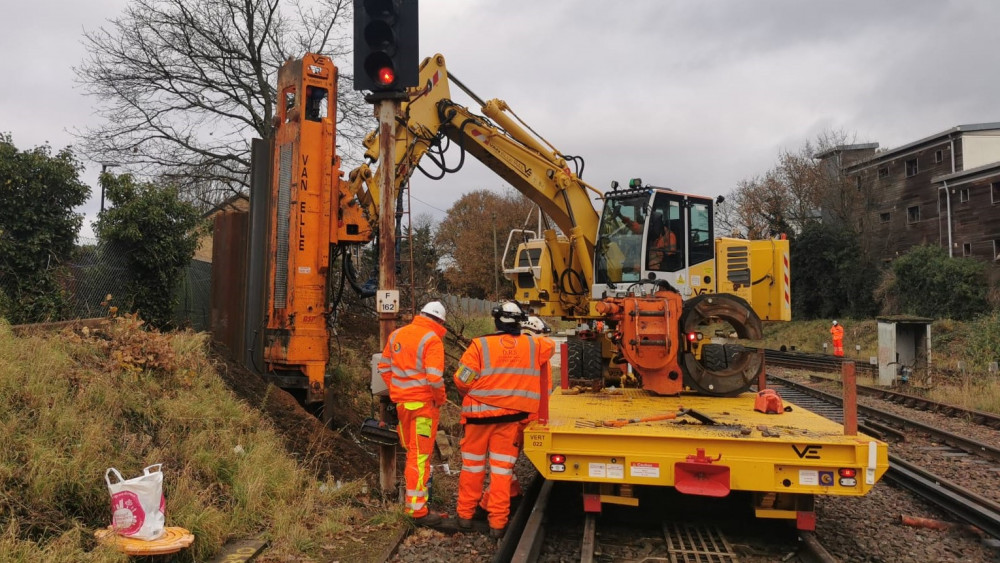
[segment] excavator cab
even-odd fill
[[[713,280],[714,258],[713,207],[711,198],[680,193],[667,189],[640,185],[642,180],[633,180],[629,190],[613,190],[605,194],[605,204],[600,222],[595,251],[595,282],[591,292],[594,298],[630,291],[630,286],[640,282],[661,280],[668,283],[686,297],[714,291]]]

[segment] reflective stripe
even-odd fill
[[[444,387],[444,383],[443,380],[438,380],[431,383],[429,385],[433,388],[439,388]]]
[[[507,412],[508,410],[501,407],[496,407],[489,405],[480,404],[476,405],[463,405],[462,410],[462,414],[481,414],[495,411],[500,412]]]
[[[417,501],[415,502],[411,502],[407,504],[408,508],[414,511],[417,511],[421,509],[426,505],[426,501]]]
[[[537,400],[540,399],[540,393],[530,391],[515,389],[473,389],[469,391],[468,395],[476,397],[504,397],[513,396],[524,397]]]
[[[462,471],[473,473],[481,473],[485,471],[485,465],[475,466],[467,466],[463,465]]]
[[[424,379],[401,379],[397,377],[392,377],[392,383],[395,387],[402,388],[409,388],[420,387],[428,385],[427,381]]]
[[[514,368],[510,367],[502,368],[485,368],[485,366],[480,375],[485,376],[496,374],[524,375],[528,376],[539,377],[540,375],[539,370],[532,368]]]
[[[435,368],[426,368],[425,373],[429,375],[435,375],[442,376],[443,378],[443,373],[442,371]]]
[[[487,339],[484,337],[477,339],[480,349],[482,353],[482,365],[483,371],[491,366],[490,351]],[[479,373],[482,375],[482,372]]]
[[[497,466],[490,464],[490,470],[492,474],[499,475],[510,475],[514,469]]]
[[[490,450],[489,456],[491,461],[505,462],[513,464],[517,461],[518,457],[504,454],[499,454]],[[491,463],[491,469],[493,466]]]
[[[417,349],[416,358],[416,370],[420,373],[424,373],[424,350],[427,343],[436,335],[432,332],[427,332],[420,342]]]
[[[427,494],[426,491],[407,489],[405,494],[410,497],[426,498]]]
[[[462,452],[462,458],[464,462],[464,460],[475,461],[486,461],[486,454],[473,454],[465,452]]]

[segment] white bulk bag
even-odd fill
[[[162,489],[163,478],[160,463],[145,468],[143,474],[132,479],[124,480],[118,469],[110,468],[106,471],[105,479],[111,495],[112,527],[119,535],[141,540],[156,540],[163,536],[165,521],[165,505]],[[112,473],[118,481],[112,484],[111,478]]]

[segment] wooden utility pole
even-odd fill
[[[400,101],[393,99],[383,99],[378,102],[379,140],[381,164],[378,169],[382,180],[378,184],[383,189],[380,195],[379,240],[379,291],[396,290],[395,219],[395,121]],[[395,446],[383,446],[379,450],[379,480],[381,489],[385,492],[391,492],[396,486],[397,474]],[[380,344],[380,351],[384,349],[391,333],[395,330],[398,317],[398,299],[397,307],[391,311],[379,310]],[[380,404],[380,418],[385,421],[386,409],[389,403],[388,397],[384,397]]]

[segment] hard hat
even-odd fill
[[[552,332],[550,328],[540,317],[531,314],[527,319],[521,322],[521,327],[523,329],[536,334],[544,334]]]
[[[833,320],[832,324],[835,325],[839,324],[838,323],[838,321],[837,320]]]
[[[444,305],[438,301],[430,301],[421,310],[421,314],[428,316],[442,323],[446,322],[446,311]]]
[[[497,321],[504,323],[511,323],[520,322],[526,319],[526,316],[519,306],[515,302],[507,301],[500,308],[494,310],[494,316]]]

